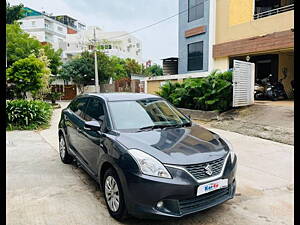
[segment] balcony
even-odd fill
[[[285,12],[289,11],[294,10],[294,4],[289,4],[291,5],[287,5],[282,7],[269,10],[263,10],[263,12],[254,14],[254,20],[270,16]]]

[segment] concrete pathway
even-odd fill
[[[22,131],[7,132],[7,156],[6,160],[7,178],[6,194],[7,224],[12,225],[20,224],[41,225],[74,225],[120,224],[108,215],[103,196],[96,184],[83,170],[71,165],[65,165],[61,163],[58,155],[57,126],[61,110],[55,110],[51,128],[40,132]],[[237,183],[237,193],[234,199],[223,204],[205,211],[179,219],[174,219],[162,221],[140,220],[132,218],[126,221],[125,224],[159,224],[163,225],[170,224],[233,225],[237,224],[250,225],[256,224],[281,225],[290,225],[294,223],[293,215],[294,209],[294,150],[292,146],[222,130],[210,129],[228,139],[232,143],[238,158]]]
[[[219,129],[227,130],[232,132],[236,132],[242,134],[266,139],[291,145],[294,145],[294,106],[293,101],[256,101],[254,105],[242,107],[234,110],[230,110],[221,114],[220,116],[221,120],[208,122],[207,125]]]

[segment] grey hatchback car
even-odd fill
[[[111,216],[118,220],[124,219],[128,214],[139,218],[168,217],[180,217],[206,209],[222,203],[234,197],[236,186],[235,178],[237,159],[230,143],[216,134],[194,123],[171,104],[162,98],[154,95],[126,93],[106,93],[104,94],[86,94],[76,97],[62,113],[58,129],[60,156],[63,163],[71,163],[76,160],[87,173],[99,183],[101,189],[104,193],[107,208]]]

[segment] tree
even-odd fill
[[[129,77],[133,74],[140,74],[142,72],[142,68],[140,64],[135,60],[130,58],[126,58],[128,59],[125,59],[125,67],[127,74],[128,78]]]
[[[16,24],[7,24],[6,27],[6,38],[7,60],[7,65],[10,66],[15,62],[21,59],[23,59],[27,57],[31,54],[38,56],[41,45],[39,41],[31,37],[21,29],[20,25],[15,23]]]
[[[45,97],[51,92],[50,81],[50,77],[51,71],[49,67],[50,63],[48,58],[45,53],[45,51],[42,47],[39,52],[39,58],[37,58],[45,64],[45,66],[43,70],[42,83],[42,87],[39,89],[35,91],[32,91],[34,100],[35,99],[39,99],[41,100]]]
[[[24,17],[23,13],[23,9],[24,5],[22,4],[11,6],[9,2],[6,2],[6,24],[13,24],[15,20],[16,21]]]
[[[92,58],[87,55],[84,56],[82,56],[75,58],[63,65],[61,71],[60,69],[60,74],[61,78],[67,81],[73,81],[78,87],[81,93],[83,90],[84,85],[88,84],[94,76],[94,66]]]
[[[125,60],[122,59],[118,57],[114,56],[113,55],[110,59],[111,66],[113,69],[112,76],[111,76],[114,80],[118,80],[122,78],[127,77],[127,72],[125,68]]]
[[[63,64],[61,59],[62,49],[54,50],[51,44],[46,44],[43,48],[46,56],[49,61],[49,67],[51,70],[51,74],[55,75],[58,74],[59,70],[59,69],[61,66]]]
[[[20,59],[13,63],[11,67],[9,67],[6,71],[7,82],[14,84],[14,89],[13,89],[15,94],[17,98],[22,98],[26,97],[26,92],[30,91],[31,92],[35,92],[39,90],[39,89],[43,87],[43,74],[47,73],[47,69],[45,63],[36,57],[32,54],[27,57],[28,58]]]
[[[163,70],[161,66],[156,64],[153,65],[149,67],[144,70],[144,73],[149,76],[162,76],[163,74]]]
[[[107,82],[112,76],[114,72],[114,67],[110,57],[105,54],[104,52],[98,51],[97,52],[97,61],[98,71],[99,81],[100,83]],[[92,61],[93,64],[92,69],[94,72],[94,53],[89,53],[88,51],[81,53],[81,57],[88,58]],[[93,79],[95,75],[94,73],[93,77]]]
[[[105,54],[106,53],[101,52],[97,52],[97,56],[98,70],[99,82],[107,82],[110,78],[114,72],[114,68],[111,62],[110,57]]]
[[[62,49],[54,50],[50,43],[43,46],[37,39],[30,37],[30,35],[22,30],[19,24],[15,23],[15,24],[6,24],[7,56],[7,64],[9,68],[12,64],[20,59],[27,58],[31,53],[38,57],[40,49],[44,47],[45,54],[49,60],[49,66],[52,74],[57,74],[60,66],[62,65],[61,57]]]

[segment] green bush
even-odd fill
[[[181,83],[174,83],[168,82],[160,88],[160,90],[157,94],[166,99],[176,106],[183,108],[193,109],[209,111],[225,111],[231,108],[232,104],[232,71],[227,71],[222,73],[216,70],[211,73],[208,77],[202,78],[192,78],[186,79]]]
[[[28,130],[40,128],[48,126],[50,121],[53,109],[50,103],[37,100],[27,100],[20,99],[16,100],[6,100],[6,128],[9,130],[19,129],[21,130],[25,129]]]

